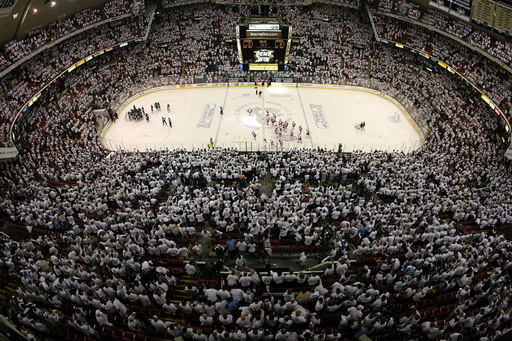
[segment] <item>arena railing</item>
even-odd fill
[[[10,321],[2,315],[0,315],[0,336],[6,340],[17,341],[28,341],[28,340]]]
[[[163,6],[167,8],[174,7],[189,5],[197,4],[202,3],[207,3],[210,1],[208,0],[162,0],[163,4]]]
[[[375,40],[378,41],[379,41],[379,37],[373,18],[373,16],[367,4],[365,4],[365,6],[370,22],[374,35]]]
[[[315,3],[327,4],[332,5],[342,6],[354,8],[358,8],[361,0],[163,0],[164,7],[168,8],[195,4],[206,3],[210,3],[232,5],[277,5],[282,6],[297,5],[306,6]]]
[[[333,151],[338,151],[341,144],[337,142],[327,143],[316,143],[312,146],[308,141],[304,141],[302,144],[295,142],[286,141],[281,145],[276,144],[272,145],[259,142],[248,141],[246,142],[228,142],[230,143],[219,142],[214,145],[215,150],[235,150],[239,152],[284,152],[307,149],[319,149]],[[120,142],[116,143],[109,141],[102,141],[103,146],[108,150],[112,152],[126,152],[143,153],[161,150],[205,150],[211,148],[206,138],[204,142],[192,141],[181,141],[155,144],[147,143],[142,146],[140,144]],[[347,145],[343,144],[341,152],[345,153],[381,151],[403,153],[410,153],[422,147],[423,143],[420,141],[416,141],[409,145],[403,143],[391,145],[389,144],[376,144],[368,145],[361,143],[351,143]]]

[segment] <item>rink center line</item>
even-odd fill
[[[423,132],[416,123],[402,107],[404,107],[397,101],[398,105],[388,98],[378,93],[374,90],[362,88],[345,88],[318,86],[303,86],[299,87],[296,85],[274,85],[274,87],[293,88],[306,88],[310,89],[335,90],[365,92],[382,98],[389,102],[399,109],[405,116],[420,136],[422,142],[424,142],[425,137]],[[179,90],[195,90],[211,88],[228,88],[232,87],[236,88],[251,87],[255,87],[252,83],[251,85],[242,85],[228,86],[222,85],[195,87],[187,86],[180,88],[173,87],[171,88],[163,88],[147,91],[133,98],[128,102],[124,104],[121,108],[117,110],[117,113],[124,111],[127,106],[128,106],[136,100],[147,95],[162,91]],[[102,135],[107,133],[111,126],[109,126]]]

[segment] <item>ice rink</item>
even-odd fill
[[[112,150],[138,150],[183,148],[187,149],[206,148],[212,140],[215,147],[234,148],[244,151],[267,151],[279,149],[306,148],[318,148],[337,149],[340,143],[344,152],[379,150],[398,150],[409,152],[420,147],[423,141],[422,133],[398,102],[373,90],[353,87],[309,86],[297,86],[293,84],[273,84],[269,87],[241,86],[217,86],[163,87],[150,90],[129,99],[118,110],[119,120],[105,127],[102,133],[102,140],[105,146]],[[128,112],[134,108],[143,108],[149,119],[148,123],[145,117],[141,121],[129,120]],[[364,130],[357,127],[364,121]],[[155,106],[156,102],[160,102],[160,111]],[[222,106],[223,114],[219,114]]]

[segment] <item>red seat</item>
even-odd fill
[[[125,333],[125,331],[121,329],[116,328],[116,330],[115,328],[112,335],[113,337],[117,337],[121,338],[124,337]]]
[[[145,341],[147,340],[147,336],[143,334],[136,334],[135,336],[135,340],[140,341]]]
[[[102,333],[107,334],[109,335],[113,333],[113,328],[108,326],[104,326],[102,329]]]
[[[123,340],[135,340],[135,336],[136,334],[132,332],[128,331],[126,331],[124,335]]]
[[[424,311],[422,314],[424,318],[432,317],[433,316],[433,312],[430,310],[426,310],[428,311]]]

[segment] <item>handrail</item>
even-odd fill
[[[8,340],[17,341],[26,341],[28,340],[10,321],[2,315],[0,315],[0,336],[6,336],[10,339]]]
[[[373,16],[367,4],[365,4],[365,7],[367,11],[367,13],[369,17],[372,29],[374,33],[374,36],[376,41],[380,41],[380,38],[377,31],[373,18]]]
[[[332,0],[265,0],[241,0],[237,1],[229,0],[213,0],[210,2],[217,4],[222,4],[251,5],[300,5],[305,6],[310,5],[314,3],[319,3],[352,8],[357,9],[359,5],[356,5],[340,1]],[[164,8],[170,8],[183,6],[201,3],[206,3],[210,0],[189,0],[187,1],[179,1],[171,3],[164,3]],[[359,1],[356,2],[359,4]]]
[[[144,36],[144,40],[147,40],[149,36],[150,31],[154,18],[156,11],[156,3],[151,10],[151,13],[147,28],[146,27],[146,32]]]

